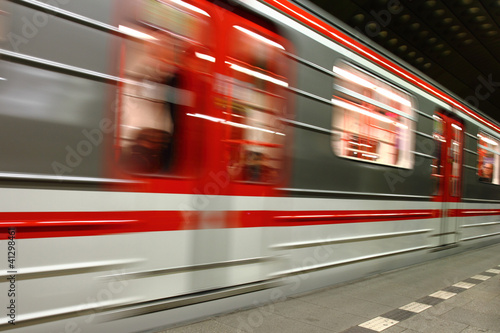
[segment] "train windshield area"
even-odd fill
[[[500,184],[498,168],[500,164],[500,155],[499,142],[488,135],[484,133],[478,133],[478,163],[477,167],[478,171],[478,179],[482,182],[496,184]]]
[[[411,168],[413,164],[413,157],[411,153],[412,139],[413,115],[411,97],[404,92],[368,73],[343,62],[336,65],[333,70],[336,75],[335,86],[334,84],[335,93],[332,100],[334,107],[332,126],[334,132],[340,134],[340,140],[334,136],[332,144],[337,155],[348,158],[363,161],[406,168]]]

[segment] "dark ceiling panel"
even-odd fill
[[[371,39],[373,41],[430,77],[440,84],[496,120],[500,121],[500,0],[449,0],[445,1],[427,0],[335,0],[310,0],[313,3]]]

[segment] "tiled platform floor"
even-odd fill
[[[378,332],[391,333],[406,332],[445,333],[449,332],[472,333],[482,332],[500,333],[500,244],[479,249],[376,276],[372,278],[295,297],[259,308],[213,317],[204,321],[180,327],[164,330],[157,333],[281,333],[325,333],[329,332],[362,333]]]

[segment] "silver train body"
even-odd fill
[[[259,18],[255,21],[288,42],[286,54],[290,78],[284,96],[290,113],[281,119],[287,138],[282,172],[287,180],[272,187],[273,195],[247,195],[244,190],[225,193],[226,179],[213,177],[209,194],[205,182],[194,181],[194,190],[129,190],[138,177],[120,178],[109,172],[109,158],[115,151],[117,97],[124,81],[118,65],[122,42],[141,43],[120,30],[116,23],[141,1],[65,0],[31,1],[1,1],[0,88],[0,203],[2,236],[0,249],[0,329],[16,332],[139,332],[169,326],[223,312],[277,302],[291,295],[345,282],[498,242],[500,238],[500,193],[496,185],[478,181],[478,133],[500,141],[500,134],[482,121],[463,112],[410,81],[281,11],[257,0],[213,1],[205,7],[213,20],[223,20],[225,16]],[[402,92],[411,100],[411,111],[405,131],[408,135],[406,165],[391,165],[339,155],[335,148],[340,136],[335,124],[335,103],[332,97],[340,75],[333,70],[343,63]],[[436,156],[435,110],[460,123],[463,130],[460,200],[436,200],[432,163]],[[156,212],[178,212],[184,219],[179,227],[142,230],[129,212],[151,216],[153,225]],[[269,218],[269,225],[252,219],[247,226],[225,224],[239,214]],[[413,71],[396,59],[381,55],[385,60]],[[445,91],[422,76],[414,74],[438,91]],[[330,18],[332,29],[347,29]],[[349,37],[360,43],[369,44],[353,34]],[[220,150],[201,144],[202,151]],[[195,216],[197,225],[189,227],[189,219]],[[104,232],[92,225],[107,225]]]

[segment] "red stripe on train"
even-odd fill
[[[1,239],[6,239],[8,234],[7,228],[16,228],[16,238],[37,238],[89,236],[144,232],[186,230],[228,228],[273,227],[319,225],[370,222],[391,221],[434,218],[439,217],[440,210],[387,210],[383,211],[299,211],[295,212],[285,211],[139,211],[95,212],[42,212],[0,213],[0,225]]]
[[[277,221],[288,222],[327,221],[342,223],[352,222],[350,221],[361,222],[393,220],[419,219],[439,217],[439,210],[409,210],[401,211],[359,211],[355,213],[348,211],[337,211],[329,213],[321,212],[312,215],[311,212],[307,212],[307,214],[301,215],[276,216],[274,219]]]
[[[455,211],[455,216],[463,217],[484,216],[500,215],[500,210],[498,209],[460,209]]]
[[[37,238],[83,236],[90,236],[138,232],[143,232],[177,230],[182,229],[181,222],[186,219],[182,217],[183,212],[177,211],[129,211],[111,212],[33,212],[11,213],[0,213],[0,229],[3,240],[5,236],[4,231],[8,228],[12,227],[16,228],[16,238]]]

